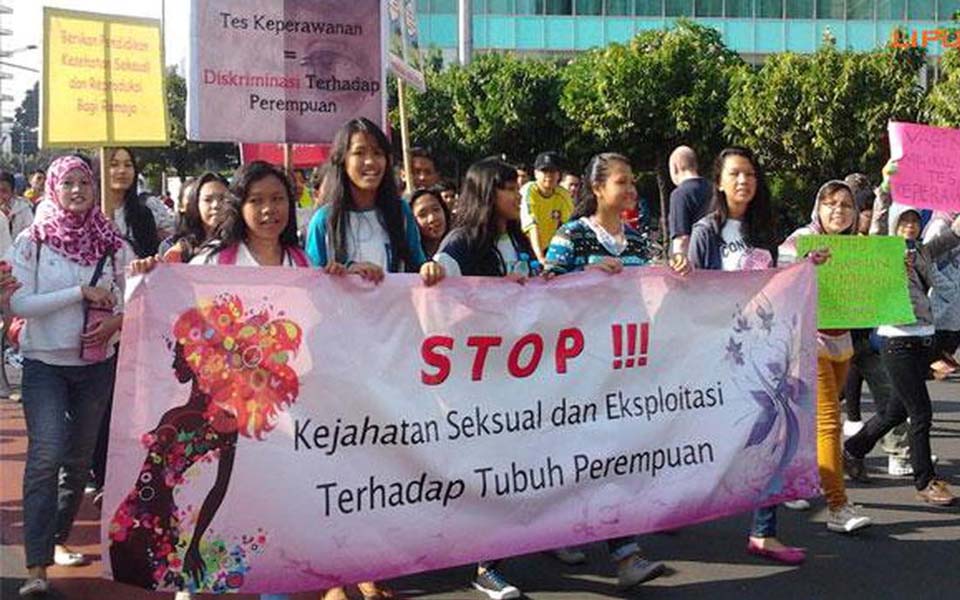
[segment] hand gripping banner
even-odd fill
[[[675,528],[818,492],[814,430],[816,286],[813,268],[805,262],[785,269],[737,273],[701,272],[683,279],[658,268],[628,269],[619,275],[583,274],[521,285],[497,279],[451,278],[426,289],[416,276],[390,275],[378,286],[313,270],[161,266],[139,283],[128,301],[114,406],[102,536],[106,576],[151,590],[274,592],[313,590],[626,535]]]

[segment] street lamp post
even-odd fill
[[[467,65],[471,62],[473,50],[472,37],[472,11],[471,0],[459,0],[458,5],[458,58],[461,65]]]
[[[2,83],[5,78],[10,78],[10,74],[0,70],[0,147],[2,147],[9,132],[3,132],[2,127],[7,118],[3,116],[3,106],[5,101],[13,101],[13,96],[3,94]],[[10,50],[4,50],[0,49],[0,58],[8,58],[18,53],[31,50],[37,49],[37,45],[32,44]],[[21,135],[20,144],[20,154],[21,172],[24,172],[24,144],[23,135]],[[32,71],[36,71],[34,69],[0,61],[0,66],[14,67]],[[0,35],[4,30],[0,29]]]

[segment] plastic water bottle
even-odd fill
[[[539,261],[534,260],[530,264],[531,272],[531,276],[535,277],[541,275],[543,268]]]
[[[520,253],[518,256],[518,260],[514,262],[511,268],[511,273],[522,275],[524,277],[529,277],[530,275],[529,255],[525,253]]]

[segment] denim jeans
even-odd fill
[[[54,545],[62,543],[67,539],[82,498],[100,425],[115,372],[115,358],[85,366],[57,366],[30,359],[23,360],[22,401],[27,425],[28,447],[23,486],[24,536],[27,567],[46,566],[53,564]]]
[[[926,384],[930,353],[933,345],[933,337],[888,337],[881,352],[882,361],[890,377],[894,391],[893,397],[884,411],[871,418],[859,433],[845,442],[845,449],[855,457],[862,458],[869,453],[881,438],[909,417],[909,438],[915,487],[920,491],[936,476],[931,458],[930,433],[932,422],[932,407]]]
[[[960,331],[946,330],[937,330],[935,338],[936,344],[936,355],[938,357],[945,353],[951,357],[955,354],[960,346]]]
[[[855,330],[851,332],[854,346],[854,356],[851,361],[850,368],[843,394],[848,419],[854,421],[861,421],[860,402],[863,382],[866,381],[869,388],[878,412],[882,414],[893,393],[893,388],[880,356],[871,346],[869,338],[869,330]]]
[[[753,514],[753,521],[751,527],[750,536],[759,538],[776,537],[777,533],[777,506],[764,507],[756,509]]]

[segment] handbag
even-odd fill
[[[86,333],[92,330],[102,321],[113,316],[113,310],[92,306],[84,298],[84,316],[82,332]],[[107,358],[107,339],[103,343],[93,344],[81,342],[80,358],[90,362],[100,362]],[[89,287],[95,287],[102,275],[105,264],[108,258],[113,259],[113,251],[104,254],[99,260],[89,283]]]

